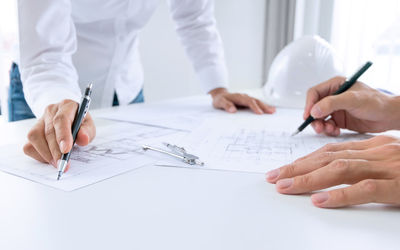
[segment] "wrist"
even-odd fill
[[[225,88],[216,88],[212,90],[207,93],[210,94],[213,98],[218,95],[226,93],[228,93],[228,90]]]

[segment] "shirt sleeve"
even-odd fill
[[[72,56],[75,52],[77,47],[75,27],[72,20],[71,13],[71,0],[43,0],[39,1],[25,0],[18,0],[19,22],[20,64],[21,79],[23,83],[24,93],[28,104],[31,108],[36,117],[41,117],[46,107],[50,104],[57,103],[65,99],[71,99],[79,102],[81,96],[81,92],[78,83],[78,76],[72,62]]]
[[[208,92],[213,89],[223,87],[227,88],[228,76],[224,53],[223,44],[216,25],[216,21],[214,15],[214,0],[169,0],[168,2],[172,17],[176,23],[176,30],[199,78],[202,84],[204,91]]]

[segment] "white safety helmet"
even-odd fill
[[[292,42],[283,49],[279,53],[274,59],[270,68],[267,82],[264,87],[264,95],[267,103],[278,107],[297,108],[304,108],[305,104],[307,90],[313,86],[329,79],[335,76],[343,74],[343,66],[332,46],[325,40],[318,36],[306,36]]]

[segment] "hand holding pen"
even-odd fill
[[[89,109],[90,103],[91,102],[92,84],[90,84],[86,89],[80,105],[79,106],[72,124],[71,130],[73,142],[72,145],[73,146],[75,144],[77,137],[78,133],[85,118]],[[67,152],[62,155],[61,158],[58,163],[58,173],[57,180],[59,180],[64,172],[66,171],[67,165],[69,162],[72,150],[71,146],[71,149]]]
[[[47,106],[44,113],[37,121],[28,134],[28,141],[24,146],[24,153],[38,161],[50,164],[57,168],[57,161],[60,160],[62,154],[71,151],[73,144],[73,139],[71,131],[72,124],[78,109],[79,104],[72,100],[64,100],[60,102],[53,104]],[[77,135],[76,142],[79,146],[84,146],[91,142],[94,138],[96,133],[96,128],[90,114],[87,114]]]
[[[349,89],[353,87],[353,85],[357,83],[358,78],[367,71],[372,64],[371,62],[368,62],[360,68],[353,76],[348,79],[338,77],[331,79],[312,88],[308,91],[305,111],[304,116],[305,121],[301,124],[292,136],[296,135],[305,129],[308,125],[313,123],[313,126],[318,123],[317,119],[325,119],[334,112],[340,110],[340,105],[335,108],[331,106],[327,107],[327,113],[325,116],[321,110],[321,105],[325,104],[325,106],[331,104],[333,100],[339,100],[343,99],[343,95],[347,96],[354,94],[354,92],[348,92]],[[340,131],[336,128],[332,130],[333,126],[337,125],[333,119],[325,120],[323,121],[328,123],[328,131],[334,135],[339,135]]]
[[[369,132],[380,132],[392,129],[400,128],[400,121],[394,120],[395,114],[400,113],[398,98],[381,92],[361,82],[357,82],[348,90],[338,95],[333,95],[346,80],[344,77],[334,77],[312,88],[308,91],[304,116],[305,120],[311,115],[315,120],[311,125],[318,134],[322,133],[331,136],[338,136],[340,133],[340,129],[347,129],[362,133]],[[324,119],[330,116],[328,120]]]

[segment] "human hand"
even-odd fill
[[[334,208],[369,203],[380,203],[400,205],[400,139],[388,136],[377,136],[367,140],[334,144],[329,144],[318,150],[287,165],[269,172],[266,176],[267,181],[271,183],[276,183],[276,187],[277,191],[283,194],[296,194],[307,193],[328,188],[342,184],[349,184],[350,186],[343,188],[334,189],[329,191],[322,191],[311,196],[311,200],[315,206],[323,208]]]
[[[224,88],[218,88],[208,92],[212,96],[213,102],[213,106],[218,109],[222,109],[230,113],[235,113],[238,107],[246,107],[251,109],[254,113],[259,114],[271,114],[275,112],[275,108],[266,104],[259,100],[255,98],[249,96],[245,94],[234,93],[230,93]]]
[[[382,132],[387,130],[400,128],[400,101],[399,97],[390,96],[380,92],[360,82],[355,83],[348,91],[338,95],[330,96],[347,80],[342,77],[335,77],[308,90],[304,118],[305,120],[310,114],[317,120],[312,123],[314,130],[318,133],[322,133],[332,136],[339,136],[341,127],[362,133],[367,132]],[[330,115],[332,117],[326,121],[324,119]]]
[[[57,161],[60,160],[62,154],[69,152],[73,146],[73,139],[71,129],[79,104],[71,100],[65,100],[57,104],[49,105],[42,116],[28,133],[28,143],[26,143],[23,149],[25,154],[41,162],[50,164],[57,168]],[[96,129],[93,120],[88,112],[77,135],[76,142],[79,146],[84,146],[90,143],[94,138],[96,134]],[[70,164],[68,163],[67,170]]]

